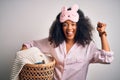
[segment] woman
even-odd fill
[[[99,22],[98,21],[97,27],[98,25],[97,30],[99,34],[101,41],[102,49],[99,49],[97,48],[92,40],[92,32],[93,28],[90,23],[88,18],[85,17],[83,13],[78,7],[77,5],[73,5],[72,7],[68,9],[65,7],[63,7],[61,13],[59,13],[52,25],[50,29],[49,37],[45,39],[32,41],[23,44],[22,49],[23,50],[34,46],[39,48],[43,53],[49,53],[54,57],[56,61],[55,70],[54,80],[86,80],[86,77],[88,69],[90,63],[105,63],[107,64],[112,62],[113,58],[113,52],[111,52],[107,39],[105,30],[106,26],[106,24]]]

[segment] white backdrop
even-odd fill
[[[91,21],[94,27],[96,27],[97,22],[100,21],[104,22],[108,25],[107,26],[108,39],[110,43],[111,49],[115,52],[114,59],[113,63],[109,65],[97,64],[91,64],[89,68],[87,79],[88,80],[120,80],[120,68],[119,70],[120,64],[120,48],[119,30],[120,24],[119,26],[120,20],[119,21],[120,17],[120,0],[0,0],[0,80],[9,80],[10,75],[13,62],[15,55],[18,50],[20,50],[22,43],[28,41],[32,40],[36,40],[41,39],[47,37],[49,33],[49,29],[51,25],[57,14],[61,11],[61,7],[64,5],[68,6],[69,7],[76,3],[80,6],[80,8],[85,14],[87,16],[91,19]],[[96,31],[94,33],[94,39],[99,48],[100,48],[100,40]]]

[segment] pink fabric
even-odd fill
[[[113,52],[111,51],[112,52],[107,52],[103,50],[98,49],[92,41],[89,45],[84,46],[86,47],[79,46],[75,43],[71,49],[70,49],[68,53],[66,53],[66,43],[64,42],[59,46],[57,48],[53,48],[48,41],[48,39],[44,39],[42,40],[32,41],[33,46],[37,47],[44,53],[48,53],[52,55],[56,60],[55,72],[54,79],[55,80],[86,80],[87,73],[88,69],[90,63],[111,63],[113,59]],[[32,43],[27,43],[27,45],[28,45]]]
[[[22,45],[24,45],[28,48],[33,47],[33,41],[29,41],[27,42],[26,42]]]
[[[67,10],[67,8],[65,7],[63,7],[61,13],[60,18],[60,22],[65,22],[66,20],[70,20],[74,22],[78,22],[79,18],[79,16],[77,12],[78,10],[78,5],[72,5],[74,6],[70,9],[72,10]]]

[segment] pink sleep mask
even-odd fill
[[[67,21],[65,20],[70,20],[74,22],[78,22],[79,18],[79,14],[77,12],[79,8],[78,5],[75,4],[75,6],[74,4],[71,8],[71,10],[67,10],[67,7],[64,6],[64,8],[63,6],[61,12],[60,17],[60,21],[61,23]]]

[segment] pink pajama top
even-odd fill
[[[66,43],[65,41],[57,47],[55,48],[51,45],[50,44],[50,43],[47,38],[45,39],[33,41],[31,41],[23,44],[25,45],[29,48],[35,46],[33,47],[37,47],[44,53],[48,53],[50,54],[55,58],[56,62],[55,69],[54,80],[86,80],[87,73],[88,69],[90,63],[111,63],[113,59],[113,53],[112,51],[108,52],[107,52],[103,50],[98,49],[95,45],[94,42],[92,42],[88,45],[87,45],[84,47],[79,45],[79,47],[76,42],[69,51],[70,52],[66,53]]]

